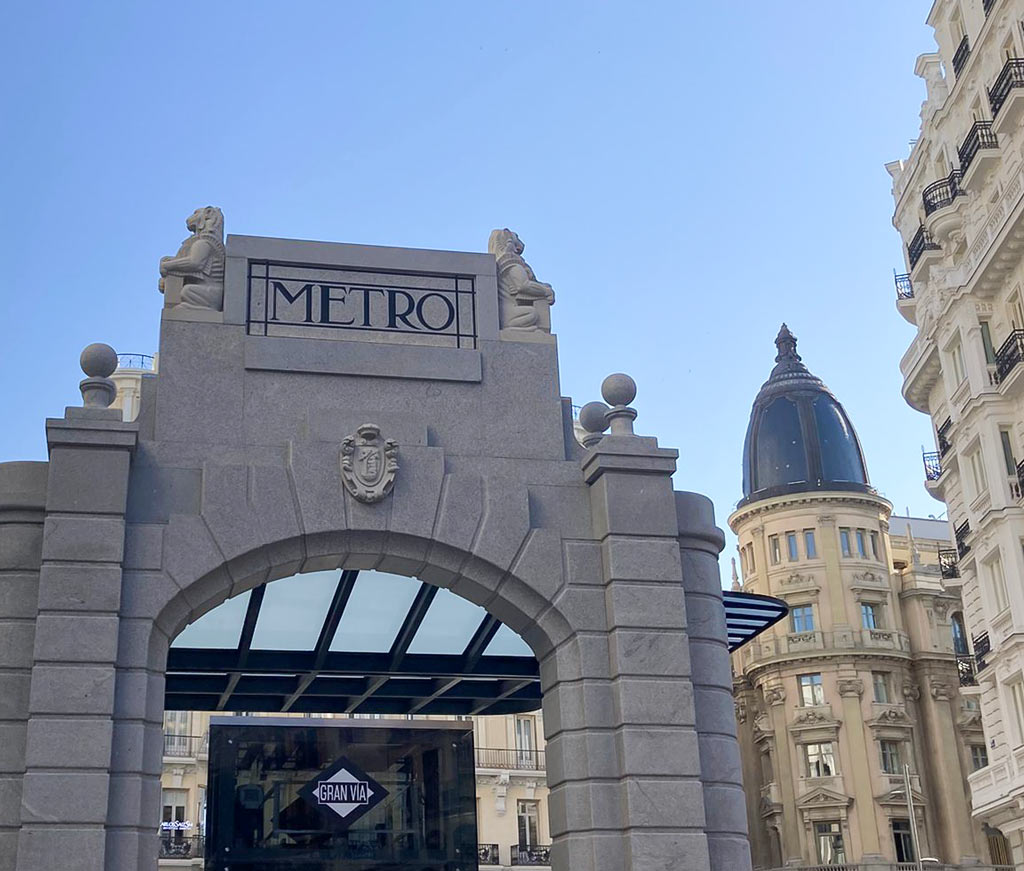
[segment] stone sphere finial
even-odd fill
[[[587,434],[580,440],[584,447],[590,448],[602,439],[604,431],[608,428],[607,414],[610,409],[604,402],[594,401],[584,405],[580,410],[578,421],[580,425]]]
[[[636,410],[627,406],[634,400],[637,390],[635,381],[628,375],[621,373],[616,373],[605,378],[601,388],[604,399],[612,406],[607,413],[607,417],[611,430],[611,435],[633,435],[633,422],[637,414]]]
[[[83,373],[90,377],[109,378],[116,369],[118,364],[116,352],[112,347],[104,343],[94,343],[87,346],[82,352],[80,358],[80,363]]]
[[[81,352],[80,365],[87,377],[80,382],[80,389],[83,399],[83,405],[88,408],[108,408],[116,397],[116,386],[110,377],[118,366],[116,351],[105,343],[92,343]]]
[[[603,380],[601,390],[604,399],[610,406],[627,406],[635,399],[637,388],[635,381],[628,375],[621,373],[614,373]]]

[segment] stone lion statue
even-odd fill
[[[521,256],[525,246],[515,232],[506,228],[493,230],[488,241],[488,251],[496,257],[499,293],[501,306],[501,327],[505,329],[550,332],[550,307],[554,302],[554,293],[550,285],[538,281],[531,267]]]
[[[219,207],[207,206],[195,210],[185,223],[192,235],[185,239],[175,257],[161,257],[159,289],[167,296],[166,305],[208,309],[218,311],[223,309],[225,250],[223,239],[223,215]]]

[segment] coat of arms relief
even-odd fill
[[[398,446],[395,440],[382,438],[379,427],[373,424],[364,424],[357,429],[355,434],[347,436],[342,442],[341,457],[341,473],[344,484],[355,499],[365,503],[373,503],[381,500],[391,492],[398,468]]]

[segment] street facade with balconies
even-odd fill
[[[796,353],[796,340],[784,325],[777,341],[777,364],[755,400],[744,450],[744,497],[728,521],[738,539],[740,573],[735,588],[786,600],[789,615],[733,655],[734,687],[752,857],[755,868],[810,868],[827,865],[910,868],[924,856],[952,866],[994,863],[981,823],[971,821],[966,778],[985,756],[976,688],[958,586],[959,556],[945,521],[891,516],[891,505],[871,487],[859,442],[844,409]]]
[[[1024,868],[1024,258],[1024,29],[1024,0],[936,0],[928,16],[939,50],[919,56],[915,72],[925,80],[927,96],[921,111],[921,130],[907,159],[888,164],[896,206],[893,221],[905,244],[907,277],[913,288],[912,297],[897,296],[897,310],[918,329],[901,363],[904,397],[912,407],[931,416],[937,451],[924,453],[924,475],[927,492],[946,503],[955,542],[956,577],[944,581],[958,585],[963,601],[967,651],[959,655],[960,675],[977,697],[983,727],[986,764],[970,775],[972,812],[988,833],[1007,839],[1016,868]]]

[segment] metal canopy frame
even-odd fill
[[[169,648],[165,695],[165,710],[374,714],[403,715],[415,714],[482,715],[520,713],[539,709],[541,700],[539,665],[533,656],[488,655],[484,653],[502,625],[494,615],[485,615],[461,654],[414,654],[408,652],[439,589],[422,582],[387,652],[341,652],[329,650],[360,574],[358,570],[342,570],[312,651],[252,649],[252,642],[264,600],[266,583],[252,590],[236,648]],[[769,597],[727,591],[724,595],[730,652],[782,618],[788,612],[785,603]]]

